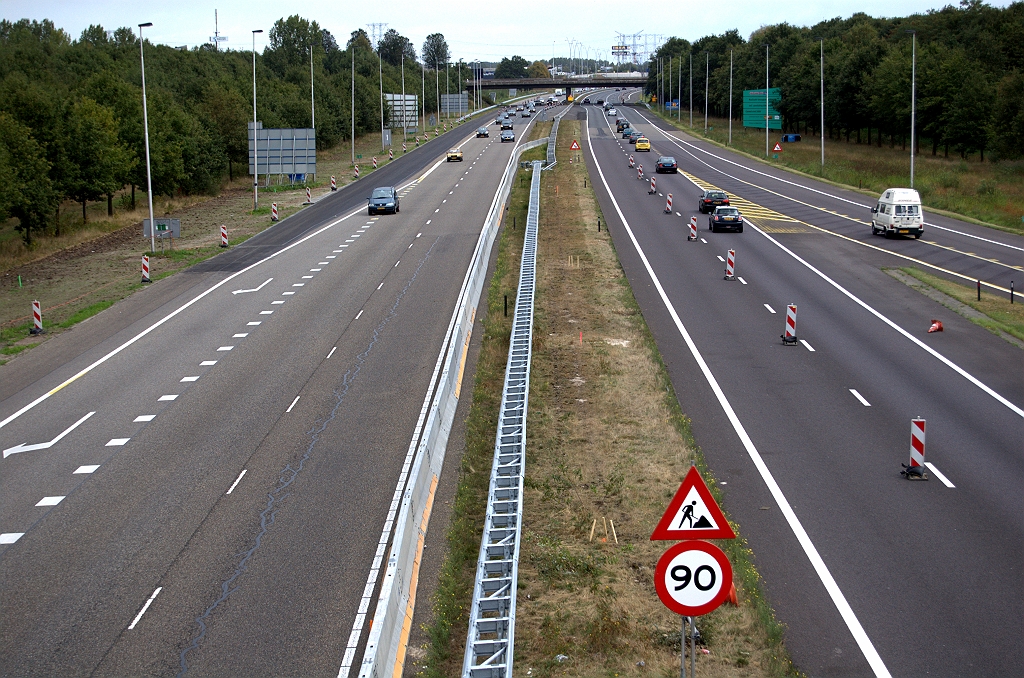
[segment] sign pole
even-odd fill
[[[686,678],[686,656],[685,652],[686,638],[686,627],[687,617],[682,615],[681,616],[681,641],[680,645],[681,665],[681,678]]]
[[[690,619],[690,629],[691,651],[690,659],[691,669],[691,678],[695,678],[695,640],[696,634],[695,617],[691,616]]]

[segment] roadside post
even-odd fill
[[[659,598],[668,609],[680,615],[682,620],[680,640],[681,676],[685,678],[685,643],[687,616],[690,624],[690,676],[695,678],[696,659],[696,617],[711,612],[732,596],[734,588],[731,564],[722,549],[703,539],[735,539],[735,534],[696,467],[692,465],[651,536],[651,540],[684,540],[669,547],[659,560],[655,569],[654,582]]]

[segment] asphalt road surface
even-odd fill
[[[32,358],[9,365],[0,393],[0,602],[0,675],[338,675],[371,565],[379,563],[378,545],[424,399],[479,232],[514,145],[500,143],[491,118],[491,138],[473,138],[474,124],[462,126],[221,255],[146,290],[32,351]],[[368,217],[364,199],[374,185],[397,185],[402,195],[399,214]],[[445,163],[443,153],[451,145],[461,145],[465,162]],[[517,119],[517,136],[523,137],[527,121]],[[353,636],[365,643],[366,628]]]
[[[773,169],[678,132],[666,133],[645,107],[618,108],[652,143],[652,153],[636,153],[599,107],[590,106],[585,157],[619,255],[669,370],[676,392],[710,467],[724,486],[725,506],[751,546],[770,601],[787,630],[786,643],[798,668],[813,676],[916,676],[1013,675],[1024,661],[1024,355],[1020,349],[894,280],[881,269],[915,265],[967,280],[982,279],[988,294],[1020,281],[1024,238],[929,214],[923,239],[886,239],[869,234],[870,198]],[[701,186],[723,187],[750,218],[743,233],[708,231],[708,217],[695,212]],[[926,418],[926,459],[931,465],[928,482],[907,481],[898,473],[909,458],[911,418]],[[649,194],[653,165],[660,154],[676,157],[681,174],[658,174],[655,194]],[[787,306],[797,304],[796,346],[781,343]],[[737,280],[724,280],[725,257],[734,249]],[[629,155],[647,167],[643,181],[628,164]],[[687,241],[690,216],[697,216],[698,240]],[[943,320],[945,332],[927,334],[932,318]],[[673,193],[673,211],[665,213],[667,193]]]

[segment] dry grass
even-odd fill
[[[957,156],[943,157],[941,147],[938,156],[932,156],[930,147],[922,146],[915,160],[915,186],[920,192],[924,205],[971,218],[1017,233],[1024,233],[1024,161],[981,162],[977,156],[962,160]],[[822,172],[819,136],[804,135],[802,142],[782,144],[783,152],[770,162],[864,191],[874,197],[889,187],[909,185],[909,149],[904,150],[898,142],[891,148],[886,138],[881,147],[867,144],[865,134],[861,143],[825,139],[825,168]],[[744,128],[734,120],[731,147],[759,159],[765,159],[765,131]],[[728,142],[728,120],[712,118],[709,122],[708,139],[724,145]],[[694,117],[694,128],[690,129],[688,115],[684,110],[682,123],[677,127],[698,137],[704,136],[703,118]],[[774,145],[782,133],[772,130],[769,141]]]

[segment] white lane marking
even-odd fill
[[[239,475],[233,483],[229,488],[226,493],[226,495],[230,495],[235,488],[239,483],[248,470],[244,468]]]
[[[295,294],[295,292],[293,291],[282,292],[282,296],[291,296]]]
[[[722,256],[718,255],[717,257],[719,260],[719,261],[724,263],[725,261],[725,260]]]
[[[439,212],[439,208],[437,208],[436,210],[435,208],[435,213],[438,213]]]
[[[800,343],[804,345],[807,350],[811,352],[815,352],[815,350],[806,340],[800,339]]]
[[[749,284],[741,277],[737,277],[737,278],[741,283],[741,284],[745,285]]]
[[[705,238],[701,237],[700,239],[702,243],[707,244],[708,244]]]
[[[318,266],[320,266],[329,265],[330,261],[326,261],[322,262],[318,262]],[[329,258],[335,258],[333,257],[326,257]]]
[[[218,347],[217,351],[229,351],[233,349],[235,347],[232,345],[225,345],[227,346],[222,346]]]
[[[58,505],[66,496],[47,496],[42,499],[35,505],[36,507],[53,506]]]
[[[446,199],[443,199],[442,202],[443,204],[447,202]]]
[[[319,272],[323,269],[319,268],[314,268],[310,269],[310,272]]]
[[[248,335],[247,331],[246,333],[237,333],[233,334],[232,338],[246,338]]]
[[[346,243],[351,243],[356,241],[353,239],[348,239],[344,242]],[[347,244],[345,245],[341,245],[341,247],[347,247]]]
[[[203,360],[205,361],[201,361],[200,366],[212,366],[214,365],[219,361],[215,360]],[[253,323],[248,323],[251,324]]]
[[[131,439],[127,438],[115,438],[108,441],[105,446],[123,446]]]
[[[838,585],[754,444],[716,379],[685,327],[617,202],[604,175],[591,143],[588,147],[596,168],[614,207],[676,327],[712,389],[741,442],[768,488],[822,583],[875,674],[881,678],[892,678],[889,672]]]
[[[50,441],[42,443],[32,444],[23,443],[13,447],[3,450],[3,459],[11,455],[23,452],[50,448],[66,436],[72,431],[92,416],[96,412],[89,412],[84,416]]]
[[[272,305],[280,305],[285,303],[285,300],[276,300],[271,302]]]
[[[301,287],[305,285],[305,283],[296,283],[292,284],[292,287]]]
[[[140,415],[136,417],[133,421],[133,423],[148,422],[153,420],[157,416],[152,414],[146,415]]]
[[[422,234],[421,232],[419,233],[417,233],[416,238],[420,238]]]
[[[450,190],[449,195],[452,195],[453,193],[453,191],[451,191]]]
[[[265,311],[260,311],[260,315],[268,315],[273,313],[273,311],[271,310],[263,310]]]
[[[401,260],[397,261],[395,265],[394,266],[394,267],[398,267],[399,263],[400,265],[400,261]]]
[[[335,259],[336,257],[336,255],[335,255],[331,254],[333,255],[328,255],[324,258],[329,259]]]
[[[328,360],[332,355],[333,355],[337,348],[336,346],[332,348],[327,357]]]
[[[361,316],[363,314],[363,310],[360,310],[355,318],[355,320],[358,320]]]
[[[428,220],[430,219],[427,220],[425,225],[430,225],[432,220]]]
[[[677,212],[674,214],[678,217],[679,217],[683,216],[678,212]]]
[[[296,396],[289,407],[287,408],[286,413],[290,413],[295,405],[298,401],[300,397],[301,396]]]
[[[337,253],[341,253],[344,251],[341,249],[335,249],[337,250],[332,250],[332,252]],[[341,247],[340,245],[339,247]]]
[[[854,302],[899,333],[946,365],[954,371],[1002,404],[1020,417],[1024,418],[1024,410],[1008,400],[955,363],[929,346],[859,298],[811,264],[793,252],[767,233],[752,224],[753,228],[767,239]]]
[[[261,325],[262,321],[249,321],[251,322],[247,322],[247,326],[257,326]]]
[[[415,243],[410,243],[410,244],[407,249],[410,249],[413,245]]]
[[[274,279],[270,278],[257,287],[252,289],[235,290],[231,293],[234,295],[242,294],[243,293],[256,292],[260,290],[270,282]]]
[[[167,395],[163,395],[158,398],[158,402],[167,402],[176,400],[179,394],[169,394]]]
[[[377,290],[379,290],[381,289],[383,285],[383,280],[378,286]]]
[[[82,465],[77,468],[72,474],[90,474],[96,471],[100,466],[98,465]]]
[[[863,406],[867,407],[871,406],[869,402],[855,389],[849,389],[849,392],[856,398],[860,401]]]
[[[315,276],[309,275],[305,275],[301,276],[301,279],[311,279]],[[302,284],[296,285],[293,284],[293,286],[302,286]]]
[[[955,488],[955,485],[930,462],[925,461],[925,464],[947,488]]]
[[[357,214],[364,208],[360,207],[258,261],[229,276],[207,289],[116,348],[112,350],[57,386],[38,397],[1,421],[0,428],[5,426],[67,386],[93,370],[166,323],[235,278],[282,254],[298,246]]]
[[[162,589],[163,588],[158,586],[143,606],[137,615],[128,627],[128,630],[132,630],[140,620]]]
[[[181,379],[179,383],[185,383],[198,381],[197,380],[201,377],[197,376],[186,376]]]
[[[7,544],[12,544],[19,540],[26,533],[2,533],[0,536],[0,545]]]

